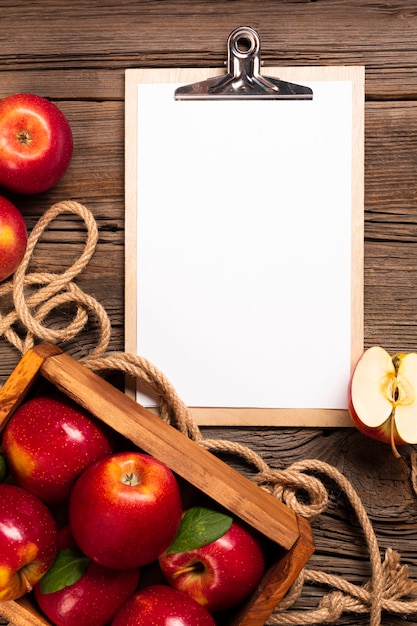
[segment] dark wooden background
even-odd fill
[[[380,344],[391,352],[417,350],[417,33],[417,3],[413,0],[223,0],[71,0],[0,0],[0,98],[15,92],[33,92],[51,99],[62,109],[72,126],[75,143],[74,157],[66,176],[49,192],[33,197],[6,194],[24,213],[29,231],[47,208],[57,201],[74,199],[91,209],[101,232],[96,254],[76,282],[105,306],[112,323],[111,350],[123,350],[124,285],[124,70],[133,67],[223,66],[227,36],[237,26],[250,25],[260,33],[264,65],[327,65],[358,64],[366,66],[365,238],[365,345]],[[374,526],[382,552],[388,545],[400,551],[402,562],[410,564],[410,574],[417,579],[417,506],[410,480],[410,448],[404,449],[402,459],[394,459],[388,447],[364,438],[355,429],[235,429],[205,430],[204,435],[226,438],[252,446],[273,467],[283,468],[300,459],[321,459],[340,469],[358,492]],[[339,489],[329,485],[331,496],[329,508],[312,523],[318,550],[309,563],[312,567],[344,576],[356,584],[366,581],[370,572],[365,545],[356,518]],[[79,255],[84,237],[80,221],[65,215],[53,223],[36,250],[31,269],[61,272]],[[63,347],[76,358],[86,355],[98,341],[94,320],[83,333]],[[2,337],[0,341],[0,384],[4,381],[20,356]],[[306,589],[296,606],[313,609],[322,590]],[[324,346],[317,358],[325,378],[335,347]],[[384,615],[383,624],[417,623],[417,616]],[[369,616],[345,615],[336,624],[369,624]],[[69,313],[57,311],[51,323],[60,323]]]

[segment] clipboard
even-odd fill
[[[126,200],[125,349],[148,359],[167,376],[199,425],[329,427],[352,426],[347,410],[347,389],[350,372],[363,350],[364,232],[364,68],[360,66],[324,67],[270,67],[261,70],[259,37],[254,30],[244,26],[229,35],[227,68],[170,68],[125,70],[125,179]],[[148,389],[131,389],[140,403],[151,408],[156,403]]]

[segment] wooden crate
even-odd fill
[[[28,351],[22,358],[0,391],[0,432],[17,407],[42,383],[47,381],[105,423],[135,444],[142,450],[164,462],[184,483],[220,504],[264,535],[271,546],[271,562],[258,588],[246,603],[219,621],[223,626],[262,626],[293,583],[313,552],[314,546],[310,524],[286,506],[215,456],[172,427],[52,344],[44,343]],[[45,626],[51,623],[40,615],[29,595],[18,600],[0,603],[0,615],[19,626]]]

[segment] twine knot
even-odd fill
[[[263,471],[253,478],[254,481],[273,495],[282,501],[300,515],[310,520],[315,517],[326,509],[328,502],[328,493],[322,482],[317,477],[305,473],[305,468],[303,464],[299,463],[295,463],[285,470],[269,470]]]

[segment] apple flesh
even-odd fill
[[[181,496],[176,478],[167,466],[151,456],[135,451],[118,453],[104,458],[89,466],[78,478],[72,490],[69,505],[69,520],[74,539],[84,553],[97,562],[108,567],[118,569],[128,569],[148,564],[157,559],[173,540],[180,524],[182,509]]]
[[[142,589],[130,598],[116,614],[111,626],[149,626],[153,624],[160,626],[215,626],[215,622],[210,613],[188,595],[164,585],[155,584]]]
[[[12,275],[24,257],[27,245],[27,233],[25,221],[20,211],[8,200],[0,195],[0,282]]]
[[[0,487],[0,602],[14,600],[28,593],[41,578],[52,564],[57,551],[57,531],[54,519],[46,506],[34,495],[17,486],[3,483]]]
[[[191,596],[210,612],[218,612],[232,608],[239,604],[253,592],[261,581],[265,571],[265,558],[263,546],[260,540],[249,528],[234,519],[229,529],[223,536],[211,542],[194,549],[176,553],[165,552],[159,559],[160,567],[166,580],[170,586]]]
[[[48,504],[58,504],[67,500],[74,481],[87,465],[112,452],[112,445],[109,437],[100,424],[95,421],[91,416],[64,396],[65,395],[40,396],[27,401],[19,407],[7,424],[3,434],[2,445],[10,473],[18,484],[36,495]]]
[[[70,126],[62,111],[53,103],[38,95],[27,93],[9,95],[0,101],[0,184],[10,190],[24,194],[33,194],[43,192],[55,185],[68,168],[73,152],[73,138]]]
[[[372,438],[391,445],[394,455],[400,457],[396,445],[417,443],[417,353],[399,353],[391,355],[380,346],[373,346],[365,351],[354,368],[349,382],[348,393],[348,407],[349,413],[354,423],[360,432]]]

